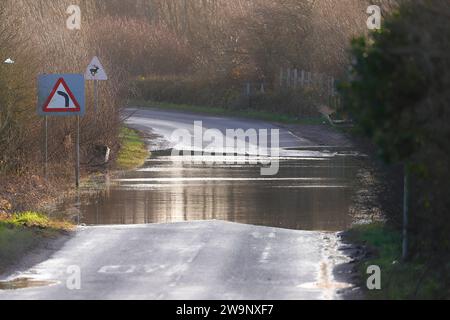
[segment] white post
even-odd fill
[[[294,69],[294,86],[295,90],[297,88],[298,80],[298,70],[296,69]]]
[[[248,100],[248,108],[251,109],[252,105],[251,88],[251,83],[249,82],[247,82],[246,89],[246,93]]]
[[[291,70],[289,67],[287,70],[287,87],[290,87],[291,83]]]
[[[403,261],[407,260],[408,256],[408,238],[409,216],[409,196],[410,198],[409,191],[409,173],[407,168],[405,164],[404,175],[404,183],[403,216],[403,234],[402,253],[402,257]]]
[[[305,83],[305,72],[303,69],[301,72],[301,86],[304,87]]]
[[[283,82],[284,72],[283,68],[280,68],[280,87],[283,88]]]

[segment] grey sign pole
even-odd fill
[[[98,111],[98,101],[99,95],[98,88],[99,90],[98,85],[98,80],[95,80],[94,83],[94,108],[96,115]]]
[[[77,116],[77,130],[76,149],[76,187],[79,188],[80,186],[80,116]]]
[[[44,118],[44,176],[47,181],[48,179],[48,118],[46,115]]]

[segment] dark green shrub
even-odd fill
[[[411,229],[414,251],[417,255],[431,257],[440,261],[448,259],[450,251],[450,201],[448,195],[450,176],[449,167],[450,139],[450,127],[449,123],[450,81],[450,24],[448,18],[450,3],[445,1],[410,1],[402,3],[397,12],[386,19],[382,30],[371,35],[370,39],[360,38],[352,42],[352,53],[354,60],[349,81],[341,86],[344,99],[344,105],[359,125],[360,130],[371,138],[377,146],[381,156],[390,163],[404,163],[413,174],[411,207],[412,205]]]

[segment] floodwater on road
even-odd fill
[[[78,222],[89,225],[167,223],[202,220],[218,220],[263,226],[302,230],[341,231],[350,226],[351,222],[349,212],[358,166],[358,160],[353,155],[324,153],[319,156],[299,151],[297,156],[280,159],[280,170],[277,176],[262,176],[260,172],[261,166],[244,160],[237,164],[231,164],[221,157],[203,158],[199,161],[185,160],[181,157],[157,156],[150,158],[141,169],[125,173],[111,180],[104,189],[87,195],[82,195],[76,209]]]

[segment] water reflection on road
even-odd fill
[[[357,171],[357,161],[353,156],[335,155],[333,156],[315,157],[301,156],[281,159],[279,175],[265,177],[260,175],[260,166],[247,164],[226,164],[216,158],[212,161],[195,163],[168,156],[162,156],[149,159],[143,168],[124,174],[116,179],[106,189],[84,197],[80,203],[81,222],[90,225],[164,223],[199,220],[222,220],[247,224],[303,230],[317,230],[336,231],[346,229],[352,222],[348,214],[353,190],[353,184]]]

